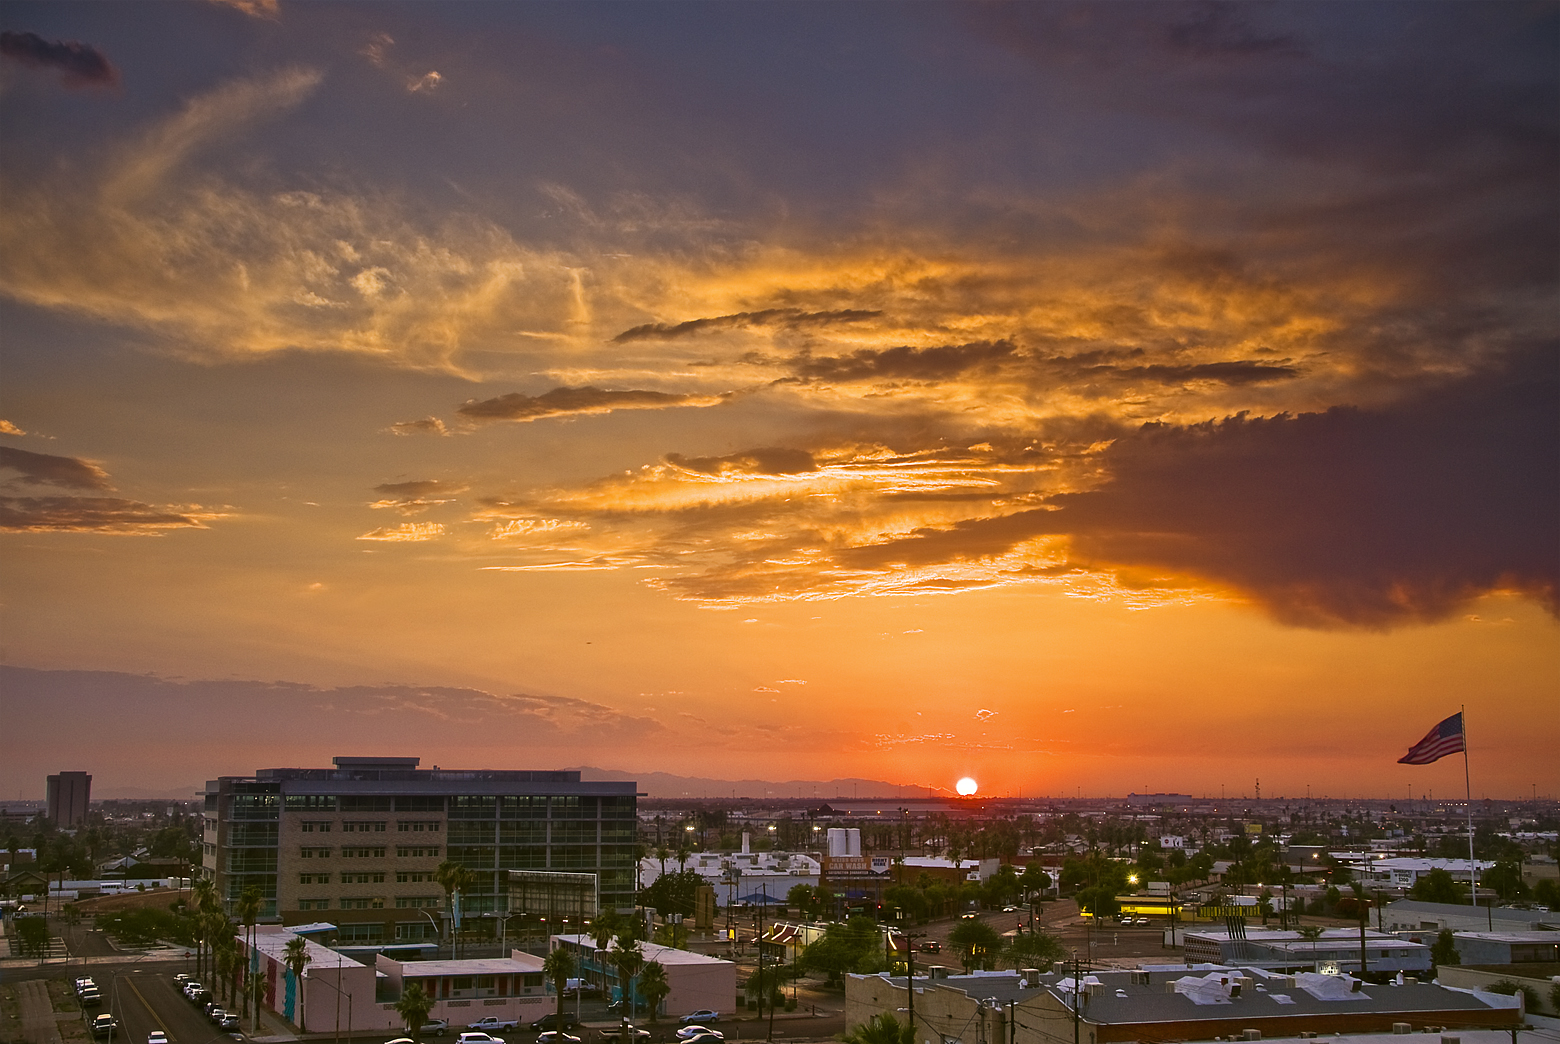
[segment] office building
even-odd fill
[[[57,829],[76,829],[84,824],[89,804],[92,777],[88,772],[68,771],[46,777],[47,818]]]
[[[336,757],[332,768],[278,768],[208,782],[205,794],[203,868],[229,907],[250,886],[258,887],[266,902],[260,919],[290,925],[327,921],[337,927],[337,943],[345,947],[428,946],[449,935],[452,914],[434,871],[447,859],[470,869],[476,881],[459,905],[465,926],[509,912],[508,869],[559,870],[596,875],[601,909],[631,909],[635,890],[636,783],[581,781],[577,771],[419,769],[417,758]]]

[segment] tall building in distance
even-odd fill
[[[84,825],[90,801],[91,774],[78,771],[68,771],[46,776],[46,817],[57,829],[74,829]]]
[[[564,871],[597,875],[601,909],[631,908],[635,894],[636,782],[582,782],[577,771],[418,769],[419,758],[335,757],[333,768],[278,768],[208,782],[205,790],[203,868],[228,906],[253,884],[267,900],[260,919],[290,925],[327,921],[337,925],[340,944],[367,946],[421,944],[449,931],[445,893],[433,874],[445,859],[467,867],[475,876],[475,886],[460,898],[462,919],[500,916],[508,912],[508,873],[511,869]]]

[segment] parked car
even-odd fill
[[[173,977],[174,983],[182,988],[183,984],[190,981],[193,977],[188,973],[184,973],[176,973]]]
[[[683,1044],[723,1044],[724,1036],[714,1031],[707,1030],[704,1032],[684,1039]]]
[[[504,1020],[494,1016],[488,1016],[466,1025],[468,1029],[473,1030],[491,1031],[505,1029],[517,1029],[520,1024],[520,1020]]]
[[[680,1040],[686,1041],[701,1035],[712,1034],[723,1039],[723,1035],[702,1025],[688,1024],[677,1030],[676,1036]]]
[[[505,1044],[503,1038],[495,1037],[483,1032],[461,1032],[457,1039],[459,1044]]]
[[[74,987],[78,994],[89,988],[96,988],[95,981],[90,977],[82,977],[75,980]]]
[[[918,947],[921,952],[932,953],[940,953],[941,949],[941,945],[939,941],[935,940],[924,940]]]
[[[208,1000],[202,1007],[202,1011],[209,1017],[215,1018],[220,1014],[226,1014],[220,1003],[215,1000]]]
[[[229,1013],[220,1006],[214,1004],[209,1006],[206,1013],[211,1020],[215,1023],[220,1023],[223,1018]]]
[[[159,1030],[155,1030],[150,1032],[147,1038],[147,1044],[169,1044],[168,1038],[165,1032]]]
[[[624,1043],[631,1042],[635,1044],[649,1039],[651,1035],[648,1030],[621,1026],[601,1031],[604,1038]]]
[[[537,1044],[581,1044],[581,1038],[559,1031],[547,1031],[537,1036]]]
[[[419,1029],[419,1033],[425,1035],[429,1034],[438,1035],[442,1035],[447,1032],[449,1025],[447,1020],[441,1019],[433,1019],[424,1023]]]
[[[204,989],[203,985],[199,982],[191,979],[186,979],[181,985],[181,991],[188,997],[194,992]]]
[[[568,1030],[574,1028],[577,1024],[574,1016],[565,1013],[560,1024],[557,1012],[552,1012],[530,1023],[529,1027],[533,1030]]]
[[[109,1012],[95,1016],[91,1023],[91,1032],[94,1037],[109,1037],[118,1027],[118,1022]]]
[[[210,993],[203,988],[199,988],[190,992],[188,995],[190,1002],[203,1009],[205,1004],[211,1002],[212,998]]]
[[[684,1025],[689,1025],[719,1021],[719,1013],[711,1009],[701,1009],[681,1017],[680,1022]]]
[[[94,986],[85,990],[80,994],[79,1001],[83,1008],[102,1006],[102,998],[100,993]]]
[[[221,1019],[216,1021],[219,1028],[225,1031],[231,1031],[238,1030],[240,1026],[240,1019],[238,1015],[225,1012]]]

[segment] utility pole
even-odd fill
[[[914,943],[911,937],[907,935],[907,1000],[908,1020],[911,1032],[911,1044],[915,1042],[914,985]]]
[[[1074,1044],[1080,1044],[1080,996],[1082,987],[1079,963],[1076,951],[1074,951]]]

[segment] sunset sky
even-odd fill
[[[1475,796],[1560,795],[1560,117],[1560,7],[1554,3],[1324,4],[234,3],[0,3],[0,681],[0,799],[42,796],[45,773],[84,768],[96,787],[178,791],[212,776],[355,754],[414,755],[444,767],[601,768],[732,779],[866,778],[945,788],[967,774],[993,794],[1218,793],[1460,795],[1461,758],[1415,768],[1394,763],[1433,723],[1467,705]]]

